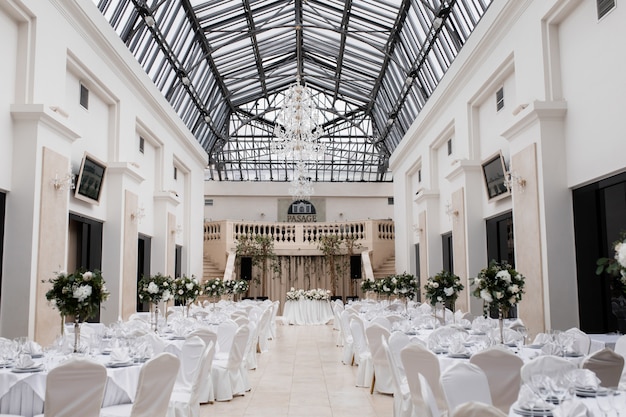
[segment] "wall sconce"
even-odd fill
[[[446,205],[446,210],[445,212],[451,220],[454,216],[455,220],[459,215],[459,211],[455,209],[453,209],[452,205],[449,201]]]
[[[414,224],[413,223],[412,228],[415,234],[416,233],[420,233],[424,230],[417,224]]]
[[[522,192],[524,191],[526,184],[526,180],[521,177],[514,171],[507,171],[505,174],[505,185],[509,191],[513,192],[513,188],[515,188]]]
[[[181,235],[183,231],[183,227],[179,224],[178,224],[175,229],[171,231],[172,234],[176,234],[177,236]]]
[[[63,176],[61,176],[56,172],[55,177],[51,180],[51,184],[55,189],[57,191],[64,191],[70,189],[72,190],[75,189],[74,177],[70,171]]]
[[[134,222],[141,223],[141,221],[145,216],[145,210],[143,206],[137,208],[137,209],[130,213],[131,220]]]

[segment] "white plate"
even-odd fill
[[[463,359],[469,359],[471,355],[472,354],[466,353],[450,353],[449,352],[448,357],[452,358]]]
[[[32,373],[39,372],[43,370],[43,366],[41,364],[39,365],[26,368],[15,368],[11,369],[11,372],[16,373]]]
[[[135,363],[132,360],[131,361],[123,362],[108,362],[106,365],[106,367],[111,368],[118,368],[131,366]]]
[[[553,413],[552,408],[541,407],[537,407],[532,410],[528,408],[522,407],[517,407],[513,409],[514,413],[527,417],[553,417]]]

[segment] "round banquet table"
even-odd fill
[[[4,367],[0,371],[0,414],[12,414],[29,417],[43,413],[46,385],[47,372],[43,371],[31,373],[16,373]],[[114,368],[107,367],[107,379],[103,402],[103,406],[107,406],[132,402],[136,393],[141,365],[136,365]],[[106,365],[110,357],[105,355],[100,355],[93,359]],[[36,364],[41,362],[45,359],[35,359]]]
[[[311,300],[304,299],[300,300],[289,300],[285,302],[283,313],[283,317],[287,320],[289,324],[302,325],[318,325],[325,324],[333,318],[333,314],[328,300]]]

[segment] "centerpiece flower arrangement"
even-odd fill
[[[374,280],[367,279],[363,279],[361,283],[360,287],[364,294],[368,292],[375,292],[376,290],[376,281]]]
[[[152,325],[154,330],[158,332],[158,327],[159,309],[158,304],[161,302],[168,302],[174,298],[174,281],[170,276],[166,276],[158,273],[156,275],[148,276],[144,275],[138,283],[138,296],[140,300],[149,302],[151,310],[153,314]]]
[[[320,288],[308,290],[298,289],[297,290],[293,286],[286,294],[286,301],[309,300],[330,300],[332,294],[330,290],[322,289]]]
[[[224,293],[226,294],[239,295],[245,293],[249,288],[249,284],[247,280],[223,280],[224,288]]]
[[[390,275],[375,282],[375,291],[380,294],[388,296],[394,295],[406,299],[411,299],[415,298],[417,291],[417,279],[414,275],[406,273],[400,274]]]
[[[175,278],[172,285],[173,289],[174,299],[180,302],[182,305],[187,307],[187,314],[190,307],[203,292],[201,287],[196,277],[195,276],[189,277],[184,275],[181,277]]]
[[[492,307],[497,309],[499,313],[500,335],[501,342],[503,342],[503,320],[506,316],[510,308],[516,305],[522,298],[524,291],[525,278],[510,265],[505,261],[499,262],[492,260],[487,268],[480,271],[477,277],[471,280],[471,285],[474,287],[472,295],[483,300],[485,314]]]
[[[602,258],[598,259],[597,264],[596,274],[600,275],[604,272],[615,278],[615,286],[622,290],[621,291],[626,293],[626,232],[622,232],[620,239],[613,244],[614,251],[615,253],[613,258]]]
[[[63,317],[68,316],[73,316],[75,329],[74,352],[78,352],[78,346],[80,342],[80,322],[84,321],[96,316],[100,308],[100,304],[108,299],[110,294],[105,286],[105,282],[99,270],[89,271],[84,269],[80,269],[71,274],[64,272],[58,272],[55,278],[46,281],[52,284],[52,288],[47,291],[45,296],[59,311]]]
[[[445,323],[445,312],[446,306],[450,306],[452,311],[454,311],[454,305],[458,297],[460,291],[464,290],[464,286],[458,276],[451,272],[443,270],[432,277],[429,277],[424,287],[426,292],[425,297],[429,300],[431,305],[434,306],[438,303],[443,303],[443,319]]]
[[[221,297],[221,295],[225,293],[225,281],[217,278],[207,280],[204,284],[204,294],[209,297],[215,299]]]

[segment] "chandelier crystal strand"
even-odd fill
[[[326,146],[318,141],[324,131],[317,124],[317,110],[311,92],[302,84],[298,75],[295,84],[291,85],[285,94],[285,99],[277,118],[277,123],[274,130],[275,139],[273,139],[270,148],[272,152],[280,157],[294,160],[294,174],[289,191],[294,199],[309,199],[313,192],[311,181],[305,161],[316,160],[324,155]]]

